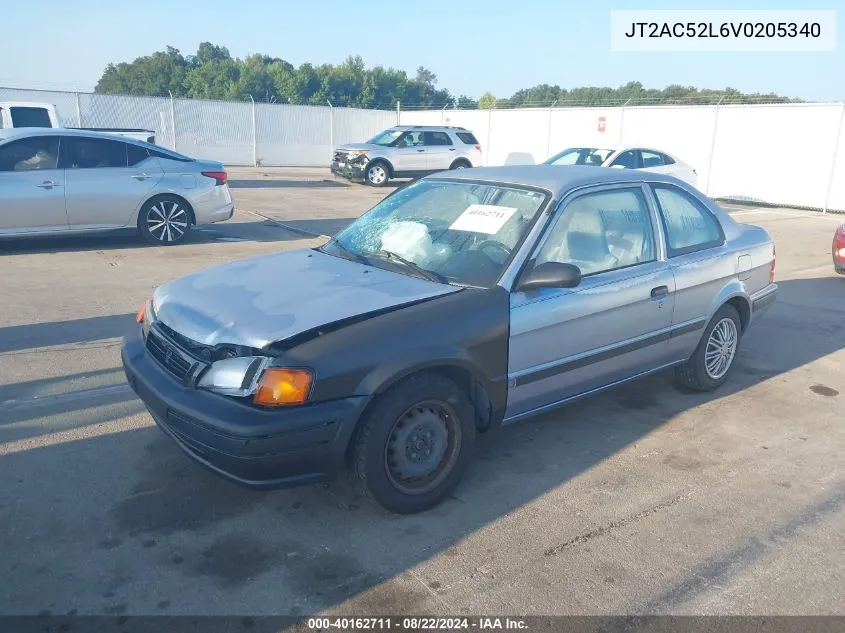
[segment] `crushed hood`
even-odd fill
[[[157,319],[183,336],[205,345],[232,344],[260,348],[318,327],[369,313],[397,307],[458,291],[459,288],[361,264],[308,249],[273,254],[213,267],[166,283],[154,291],[153,306]]]
[[[383,150],[388,148],[382,145],[363,143],[351,143],[349,144],[344,144],[337,148],[338,151],[365,150]]]

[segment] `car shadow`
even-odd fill
[[[330,237],[335,235],[348,226],[358,218],[355,217],[347,218],[331,218],[295,219],[274,219],[271,221],[281,228],[301,234],[307,237]]]
[[[36,323],[4,327],[0,328],[0,353],[71,344],[77,344],[124,336],[135,323],[135,314],[122,314],[118,315],[99,316],[55,322]]]
[[[278,223],[267,220],[259,221],[232,221],[194,227],[180,244],[162,247],[146,242],[135,229],[121,229],[93,234],[69,235],[61,235],[45,237],[22,237],[18,239],[3,238],[0,242],[0,257],[29,253],[52,253],[150,248],[180,249],[187,246],[223,242],[281,242],[302,239],[299,235],[284,231]]]
[[[215,476],[186,458],[171,440],[153,426],[76,440],[86,449],[73,455],[78,465],[71,473],[65,467],[68,444],[43,446],[0,456],[0,479],[24,482],[0,491],[0,507],[18,498],[39,498],[39,503],[17,504],[15,516],[5,517],[11,535],[26,535],[62,516],[61,532],[41,532],[26,543],[28,557],[13,570],[1,567],[0,585],[29,586],[44,568],[63,580],[48,593],[34,596],[25,604],[0,604],[0,611],[37,612],[49,604],[76,605],[90,613],[143,613],[145,590],[154,581],[157,595],[191,595],[190,608],[220,612],[220,595],[227,596],[229,609],[298,616],[344,605],[345,614],[419,613],[450,591],[440,582],[421,582],[412,569],[436,555],[448,556],[455,567],[480,564],[460,559],[459,544],[477,531],[567,484],[690,409],[725,398],[841,350],[845,344],[841,279],[826,278],[781,281],[779,300],[745,337],[729,381],[716,393],[690,393],[673,388],[666,374],[656,375],[482,437],[473,466],[452,497],[436,509],[414,516],[392,516],[358,496],[345,480],[288,490],[265,492],[246,491]],[[830,310],[813,313],[813,328],[806,328],[807,297],[838,297]],[[582,532],[569,510],[561,507],[561,547]],[[662,456],[664,469],[688,470],[696,466],[683,456],[683,435],[676,454]],[[76,565],[69,549],[88,552],[97,564]],[[729,569],[732,574],[755,559],[747,555]],[[24,547],[23,536],[12,536],[7,548]],[[682,583],[664,595],[680,595],[689,588]],[[68,495],[67,490],[88,490],[88,495]],[[128,563],[144,551],[143,561]]]

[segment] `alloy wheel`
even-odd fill
[[[712,380],[720,380],[730,368],[736,353],[738,340],[738,333],[736,324],[733,319],[727,317],[720,320],[715,326],[711,332],[707,342],[704,357],[705,371]]]
[[[370,167],[367,173],[368,175],[368,180],[373,184],[377,185],[381,184],[386,180],[387,176],[386,170],[380,165],[375,165]]]
[[[165,200],[152,205],[146,215],[147,230],[153,238],[160,242],[167,243],[180,240],[187,231],[190,223],[190,218],[187,210],[178,203],[170,200]]]

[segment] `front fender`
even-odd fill
[[[417,348],[411,356],[406,354],[387,363],[381,363],[364,376],[356,388],[356,395],[373,395],[384,392],[394,384],[411,374],[436,367],[453,367],[464,370],[489,389],[490,379],[484,375],[473,362],[465,350],[443,346]]]
[[[378,152],[376,153],[368,153],[367,158],[363,165],[364,171],[371,164],[375,162],[381,162],[386,163],[390,170],[391,174],[393,173],[394,167],[392,163],[385,153]]]

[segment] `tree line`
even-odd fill
[[[395,108],[398,101],[406,107],[500,108],[581,105],[610,105],[658,103],[713,103],[723,98],[733,103],[776,102],[800,101],[772,94],[744,94],[732,88],[721,90],[700,90],[691,86],[670,85],[662,89],[645,89],[640,82],[630,82],[620,87],[584,87],[567,90],[557,85],[544,84],[521,90],[506,98],[498,98],[489,92],[476,99],[463,94],[456,96],[446,89],[438,88],[436,74],[421,66],[412,77],[404,71],[379,65],[367,69],[360,56],[350,56],[339,65],[303,63],[297,67],[280,58],[257,54],[234,59],[226,47],[202,42],[195,55],[183,55],[177,48],[169,47],[126,63],[108,64],[95,88],[96,93],[178,97],[221,100],[250,100],[279,103],[344,106],[367,108]]]

